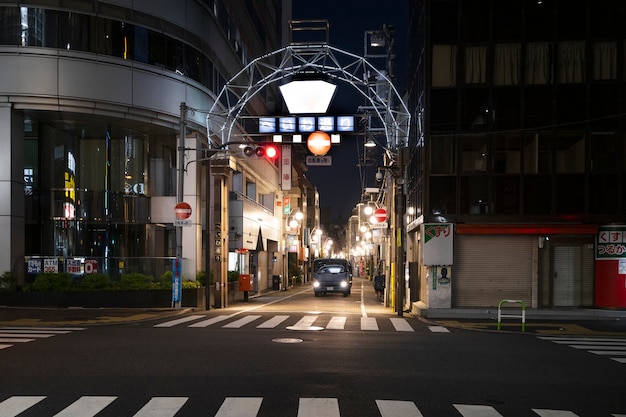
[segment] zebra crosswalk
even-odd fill
[[[72,327],[0,327],[0,350],[11,347],[17,344],[30,342],[47,338],[62,334],[67,334],[76,331],[84,330],[84,328]]]
[[[47,403],[48,396],[12,396],[0,401],[0,417],[14,417],[26,412],[53,417],[93,417],[106,409],[115,413],[118,396],[83,396],[77,399],[58,412],[51,411]],[[173,417],[186,407],[189,397],[152,397],[145,403],[138,403],[133,411],[132,417]],[[226,397],[213,417],[256,417],[263,413],[263,397]],[[404,400],[379,399],[365,405],[373,408],[367,415],[372,415],[376,413],[383,417],[431,417],[422,413],[416,402]],[[341,417],[339,398],[299,398],[296,417]],[[451,404],[449,409],[454,410],[462,417],[505,417],[494,406],[475,404]],[[517,412],[529,413],[529,411],[540,417],[578,417],[576,413],[570,410],[542,409],[534,408],[529,409],[521,408]],[[354,415],[351,410],[341,407],[342,411],[348,415]],[[613,417],[626,417],[626,414],[609,414]]]
[[[382,330],[400,332],[415,332],[415,328],[408,319],[399,317],[384,318],[378,317],[350,316],[323,316],[312,314],[302,316],[274,315],[269,317],[256,314],[234,315],[221,315],[210,317],[203,315],[191,315],[155,324],[154,327],[161,328],[168,328],[178,326],[185,326],[191,328],[205,328],[211,326],[229,329],[237,329],[247,327],[254,327],[258,329],[265,329],[286,328],[292,330],[357,330],[377,332]],[[440,326],[428,326],[432,332],[448,332],[447,328]]]
[[[613,360],[620,363],[626,363],[626,339],[612,338],[573,337],[559,337],[541,336],[540,339],[550,341],[554,343],[566,345],[572,348],[584,350],[594,354],[608,357]]]

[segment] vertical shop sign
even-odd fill
[[[449,265],[453,264],[453,223],[431,223],[423,225],[423,238],[424,242],[423,253],[423,263],[428,266]]]
[[[288,191],[292,189],[292,160],[291,145],[283,145],[281,155],[281,190]]]

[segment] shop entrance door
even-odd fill
[[[581,246],[555,246],[553,254],[553,267],[552,282],[553,306],[579,306],[581,302],[581,260],[582,250]]]

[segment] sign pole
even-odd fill
[[[180,108],[180,125],[178,153],[178,163],[177,172],[178,176],[177,197],[177,203],[183,202],[184,198],[184,159],[186,116],[187,107],[185,103],[181,101]],[[176,259],[182,263],[182,226],[176,226]],[[173,308],[181,308],[181,303],[179,299],[176,303],[173,299]],[[182,264],[181,266],[181,272],[182,270]]]

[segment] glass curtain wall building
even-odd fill
[[[450,224],[454,229],[453,264],[448,270],[452,279],[443,308],[496,306],[501,299],[518,299],[533,307],[624,306],[623,277],[618,274],[619,255],[611,258],[612,265],[606,270],[599,261],[606,229],[611,224],[621,237],[626,205],[625,170],[624,93],[624,4],[616,0],[506,0],[423,0],[409,3],[410,32],[408,98],[415,122],[407,181],[408,226],[414,249],[408,256],[416,264],[412,300],[425,308],[440,288],[435,285],[438,267],[421,261],[425,249],[424,234],[431,224]],[[623,237],[611,242],[619,251],[623,249]]]
[[[0,65],[3,69],[0,84],[0,137],[4,151],[0,159],[0,185],[6,201],[0,209],[0,223],[6,231],[1,240],[0,271],[13,271],[23,280],[46,266],[27,260],[38,258],[92,257],[101,260],[100,268],[113,273],[135,262],[150,266],[158,273],[175,253],[175,230],[169,206],[177,194],[177,141],[181,103],[200,111],[187,114],[188,133],[196,138],[198,146],[206,142],[205,111],[209,109],[225,82],[255,57],[282,46],[283,2],[273,0],[232,2],[217,0],[186,0],[173,2],[73,2],[67,7],[52,7],[50,1],[30,1],[27,7],[0,0]],[[197,176],[190,180],[198,195],[198,209],[203,195],[200,163]],[[195,253],[191,270],[197,270]]]

